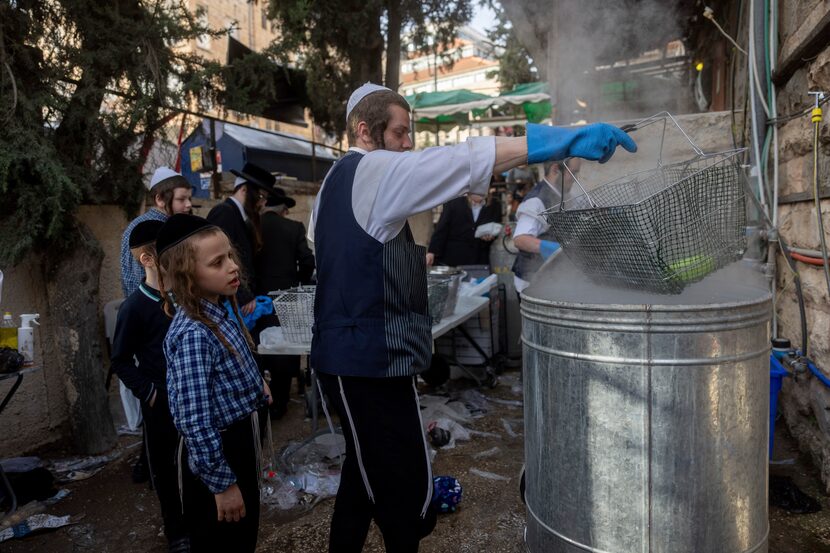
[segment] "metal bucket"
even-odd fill
[[[769,394],[769,324],[772,303],[761,273],[741,262],[728,266],[676,296],[649,296],[641,292],[595,288],[564,256],[545,266],[521,300],[524,352],[527,551],[551,553],[767,553],[768,528],[767,491],[767,449]]]

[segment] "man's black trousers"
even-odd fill
[[[341,377],[317,373],[329,405],[334,407],[340,419],[347,448],[330,530],[329,553],[361,553],[372,519],[379,526],[388,553],[416,553],[421,539],[433,530],[436,522],[436,511],[430,507],[433,485],[430,461],[421,419],[414,377],[373,378]]]

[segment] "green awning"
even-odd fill
[[[416,124],[421,128],[446,128],[469,123],[469,112],[478,117],[483,115],[488,108],[509,105],[521,105],[528,122],[539,122],[551,116],[551,104],[547,83],[534,82],[517,85],[512,90],[495,97],[473,92],[467,89],[448,91],[424,92],[404,97],[412,108]]]
[[[427,92],[419,93],[405,97],[412,108],[417,122],[423,119],[433,120],[442,116],[453,116],[457,114],[465,114],[477,110],[483,110],[489,108],[493,101],[493,97],[464,89],[449,91]]]
[[[516,85],[511,91],[502,93],[498,97],[494,99],[494,105],[501,106],[508,104],[515,105],[521,105],[526,117],[529,122],[537,123],[551,116],[551,99],[548,89],[547,83],[541,82],[534,82]]]
[[[526,103],[536,103],[545,101],[550,102],[550,96],[547,83],[539,82],[533,82],[516,85],[511,91],[500,94],[497,98],[497,102],[500,104],[508,103],[516,105]]]

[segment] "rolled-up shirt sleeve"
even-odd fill
[[[188,454],[188,463],[192,472],[203,481],[212,493],[219,494],[236,482],[236,477],[223,455],[221,436],[211,414],[211,389],[210,376],[214,363],[211,344],[207,336],[199,332],[185,332],[165,344],[165,350],[168,366],[167,380],[169,404],[175,425],[184,438]]]
[[[401,153],[382,150],[377,150],[367,153],[357,166],[352,195],[352,207],[358,223],[366,232],[383,243],[395,237],[400,231],[408,217],[429,210],[457,197],[470,193],[486,195],[495,163],[495,137],[475,137],[459,145],[428,148],[422,151]]]
[[[532,198],[521,203],[519,208],[516,213],[517,223],[513,233],[514,237],[522,235],[529,235],[537,237],[543,233],[548,229],[548,224],[540,215],[545,209],[543,202],[537,198]]]

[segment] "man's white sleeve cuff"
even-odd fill
[[[470,160],[471,164],[470,177],[470,193],[484,196],[488,193],[495,162],[496,148],[496,142],[495,137],[472,137],[466,141],[470,149]]]

